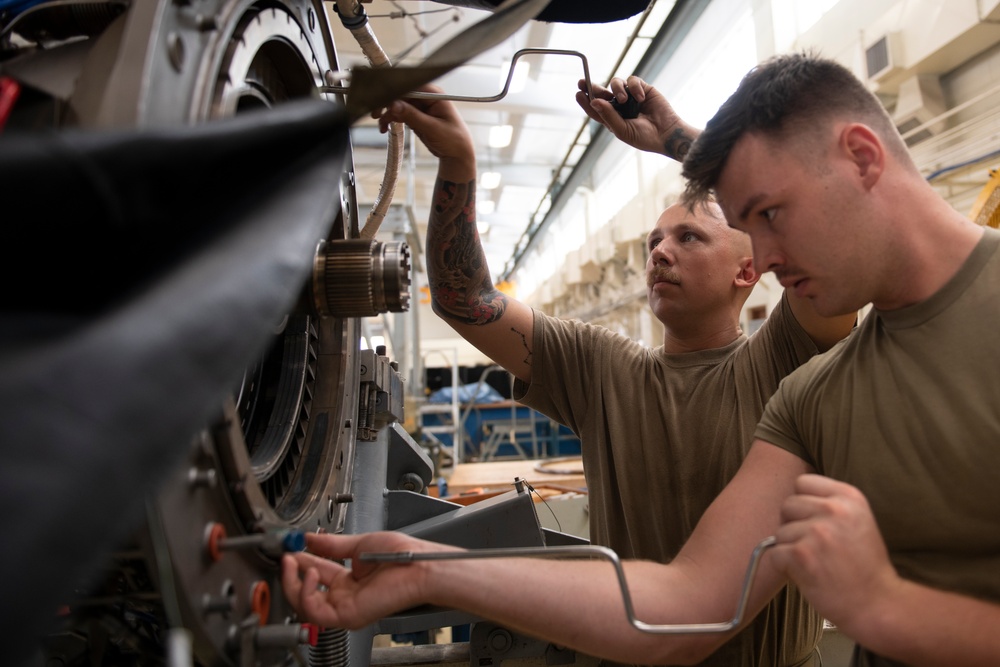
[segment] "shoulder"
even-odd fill
[[[861,337],[852,334],[834,345],[831,349],[821,354],[816,354],[812,356],[790,372],[781,383],[778,391],[786,396],[805,396],[820,391],[827,383],[829,379],[837,374],[839,369],[851,364],[852,355],[851,350]]]
[[[625,348],[633,345],[642,347],[638,342],[628,337],[613,331],[603,326],[585,322],[575,318],[562,318],[546,314],[534,308],[534,326],[539,329],[545,338],[555,338],[562,339],[571,338],[604,343]]]
[[[781,298],[757,330],[753,332],[741,350],[741,354],[752,360],[755,365],[771,364],[786,373],[797,367],[818,353],[816,345],[795,318],[786,295],[783,292]]]

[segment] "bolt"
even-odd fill
[[[213,468],[205,470],[193,467],[188,470],[188,483],[194,488],[214,488],[217,481],[216,472]]]
[[[421,492],[424,487],[424,483],[422,478],[418,474],[410,472],[403,475],[398,482],[398,488],[402,490],[417,492]]]

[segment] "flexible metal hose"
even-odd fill
[[[394,194],[401,166],[404,147],[404,126],[400,123],[390,123],[389,131],[385,174],[373,206],[360,233],[361,238],[370,239],[374,237],[384,219]],[[360,46],[364,55],[373,68],[392,67],[391,63],[371,29],[363,8],[357,0],[347,0],[343,5],[337,4],[336,9],[344,25],[352,34]]]

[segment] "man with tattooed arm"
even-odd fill
[[[580,438],[589,496],[591,542],[614,549],[621,557],[670,562],[684,544],[703,512],[738,470],[767,400],[787,373],[847,335],[855,323],[854,316],[819,318],[808,301],[786,294],[761,328],[749,338],[740,329],[740,311],[760,276],[753,267],[749,237],[729,227],[717,205],[672,204],[663,211],[647,237],[646,279],[648,304],[664,328],[662,344],[653,349],[599,326],[548,316],[495,289],[476,227],[476,166],[471,137],[455,106],[447,101],[414,99],[396,102],[377,116],[384,132],[390,122],[406,123],[440,161],[426,241],[425,255],[433,310],[463,337],[515,377],[514,398],[571,428]],[[746,667],[808,665],[822,630],[822,621],[791,586],[774,599],[749,626],[700,664]],[[699,131],[683,123],[658,91],[632,76],[627,85],[641,105],[637,119],[622,119],[608,102],[613,94],[625,99],[625,82],[615,78],[607,88],[596,88],[594,105],[582,92],[578,100],[587,113],[632,146],[680,160]]]

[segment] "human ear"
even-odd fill
[[[735,284],[737,288],[751,287],[757,283],[761,276],[754,268],[753,257],[743,257],[740,261],[738,268],[738,272],[735,278]]]
[[[871,189],[879,180],[884,170],[886,155],[885,147],[875,132],[867,125],[856,123],[845,126],[841,134],[840,143],[841,148],[850,161],[856,173],[865,189]]]

